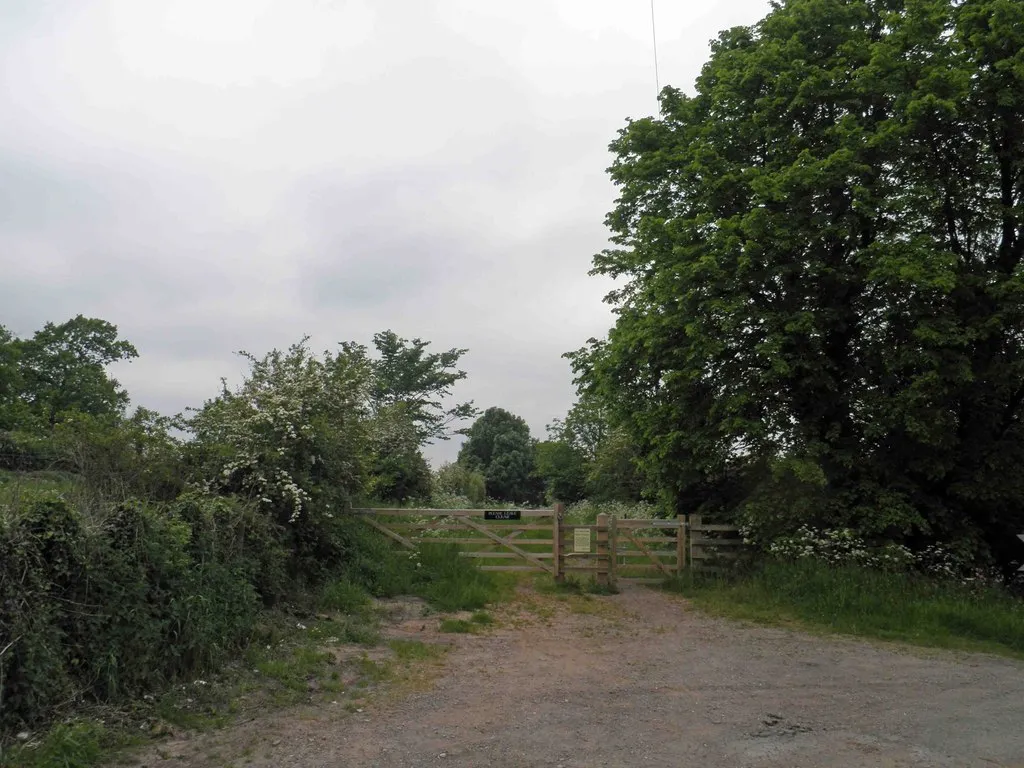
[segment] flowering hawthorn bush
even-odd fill
[[[366,406],[371,367],[362,347],[343,344],[340,353],[311,354],[304,340],[284,352],[274,350],[261,359],[242,351],[251,368],[241,385],[232,392],[225,383],[219,397],[207,403],[186,422],[193,435],[201,469],[200,481],[210,491],[236,493],[252,499],[282,523],[292,523],[316,513],[330,519],[339,501],[363,489],[366,460],[369,454]]]

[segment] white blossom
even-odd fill
[[[314,482],[348,491],[359,486],[366,431],[369,369],[364,349],[355,347],[319,356],[310,353],[303,341],[285,352],[273,351],[261,360],[242,352],[251,364],[250,374],[235,392],[224,386],[221,396],[207,403],[188,423],[198,442],[212,445],[211,455],[223,457],[221,467],[211,467],[209,490],[221,491],[220,483],[249,495],[259,503],[282,510],[293,523],[310,510]],[[325,476],[321,468],[312,480],[310,466],[324,467],[325,447],[336,460],[330,465],[333,475]],[[315,429],[314,423],[331,425],[329,429]]]

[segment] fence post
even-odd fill
[[[564,582],[563,556],[562,530],[564,511],[564,505],[561,503],[555,503],[553,513],[553,531],[552,535],[553,543],[553,559],[554,571],[553,575],[555,582],[560,583]]]
[[[695,543],[702,532],[702,515],[691,515],[690,518],[689,532],[690,536],[689,540],[690,546],[689,559],[690,565],[692,570],[697,570],[702,564],[703,556],[703,546]]]
[[[686,547],[687,537],[686,533],[687,521],[686,515],[680,514],[676,517],[677,523],[677,553],[676,568],[677,576],[682,576],[684,570],[686,565]]]
[[[617,517],[613,514],[610,520],[609,545],[609,584],[614,587],[616,585],[617,573],[618,542],[617,535]]]
[[[596,581],[598,585],[607,586],[609,582],[609,554],[608,550],[609,526],[609,515],[606,513],[600,513],[597,517],[596,521],[597,525],[596,542],[596,558],[597,562]]]

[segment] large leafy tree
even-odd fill
[[[467,439],[460,449],[458,462],[469,469],[482,472],[485,478],[487,494],[494,499],[518,503],[537,501],[541,491],[535,473],[535,445],[525,420],[501,408],[492,407],[486,410],[466,432]]]
[[[570,409],[564,419],[555,419],[547,428],[549,440],[537,445],[537,473],[544,480],[547,493],[553,499],[570,502],[586,497],[596,501],[638,502],[646,489],[639,463],[638,446],[628,431],[612,421],[617,415],[598,398],[584,391],[582,395]]]
[[[430,496],[432,488],[432,476],[430,468],[420,450],[419,433],[402,404],[379,410],[369,424],[371,455],[368,494],[375,499],[402,503],[412,499],[425,499]]]
[[[593,460],[602,444],[612,431],[612,413],[600,400],[584,393],[570,409],[564,419],[555,419],[547,428],[551,440],[565,443],[577,450],[589,461]]]
[[[115,379],[108,375],[107,368],[110,364],[135,358],[139,354],[131,343],[119,338],[116,326],[104,320],[79,316],[58,325],[48,323],[30,338],[14,342],[17,349],[21,399],[37,418],[51,427],[60,421],[66,414],[76,412],[93,416],[121,415],[128,402],[128,395]]]
[[[580,450],[569,443],[558,439],[550,439],[537,443],[535,450],[536,475],[544,482],[546,494],[550,500],[571,503],[578,501],[586,496],[588,471],[588,462],[585,456]]]
[[[1008,0],[787,0],[754,27],[729,29],[717,39],[692,96],[665,88],[659,118],[631,121],[612,145],[619,200],[608,218],[615,246],[595,258],[595,272],[620,278],[622,287],[609,296],[619,316],[606,341],[594,341],[573,357],[582,388],[609,405],[640,447],[644,469],[671,501],[691,497],[693,489],[737,479],[749,493],[731,504],[767,532],[807,521],[853,525],[866,533],[917,541],[960,537],[1007,560],[1014,534],[1024,522],[1024,434],[1021,423],[1024,386],[1024,3]]]
[[[373,341],[378,357],[372,361],[373,380],[370,393],[372,405],[379,410],[401,406],[414,427],[420,444],[449,439],[454,425],[463,420],[473,418],[479,413],[471,401],[450,406],[446,401],[451,396],[453,386],[466,377],[466,373],[457,367],[466,349],[453,349],[436,353],[428,352],[429,342],[416,338],[408,341],[389,330],[375,334]]]
[[[611,501],[634,502],[640,501],[645,490],[643,476],[638,466],[639,455],[637,446],[625,429],[613,429],[597,447],[593,459],[589,462],[586,480],[586,491],[589,498],[595,501]]]

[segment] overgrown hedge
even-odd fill
[[[106,701],[144,692],[218,662],[249,639],[263,596],[271,598],[283,590],[286,553],[276,532],[244,506],[223,498],[187,496],[168,506],[153,506],[138,502],[119,504],[105,520],[87,522],[64,500],[53,493],[23,500],[16,511],[0,512],[0,733],[48,721],[64,707],[84,700]]]
[[[456,546],[440,544],[411,553],[400,550],[360,521],[345,515],[280,527],[258,509],[228,497],[189,493],[168,504],[129,502],[113,506],[101,520],[86,518],[57,492],[35,492],[0,507],[0,742],[22,729],[44,725],[82,702],[112,702],[140,696],[215,666],[245,646],[254,634],[261,609],[276,603],[313,603],[324,584],[340,585],[365,595],[418,594],[444,609],[478,608],[493,598],[501,585],[459,555]]]

